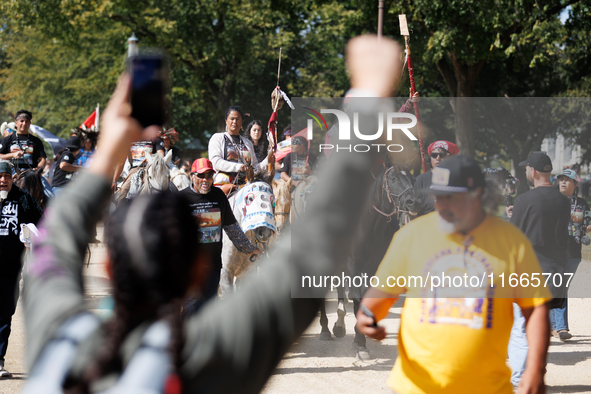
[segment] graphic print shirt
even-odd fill
[[[24,250],[24,244],[19,240],[20,224],[27,223],[37,223],[42,215],[42,211],[31,195],[17,187],[13,185],[6,199],[0,203],[0,278],[15,278],[18,274],[21,268],[21,256]]]
[[[132,160],[131,167],[134,168],[142,164],[145,159],[146,153],[150,153],[151,154],[155,153],[154,145],[152,141],[138,141],[133,143],[130,149],[131,153]]]
[[[571,199],[571,220],[568,225],[569,238],[568,243],[568,258],[581,258],[582,256],[581,252],[582,250],[581,238],[586,235],[586,227],[591,225],[591,212],[587,203],[584,199],[573,196]]]
[[[222,265],[221,255],[222,249],[222,231],[223,227],[231,225],[237,222],[227,199],[224,193],[219,188],[212,186],[210,192],[206,194],[197,193],[192,186],[181,191],[185,197],[189,200],[192,211],[199,227],[198,232],[199,239],[198,242],[202,244],[202,249],[209,253],[212,265],[212,269],[221,269]]]
[[[24,155],[19,159],[17,159],[17,165],[19,169],[37,168],[38,160],[42,157],[46,157],[46,155],[42,141],[35,136],[30,134],[24,135],[14,133],[1,140],[0,144],[0,154],[6,154],[18,151],[23,151]]]
[[[285,172],[289,176],[295,181],[302,181],[307,175],[305,174],[306,166],[306,155],[293,154],[290,152],[284,158],[280,172]],[[310,155],[308,161],[311,168],[315,160],[314,156]]]
[[[513,320],[513,301],[525,308],[541,305],[551,297],[546,287],[511,287],[508,283],[509,275],[527,273],[530,278],[533,273],[542,274],[531,243],[515,226],[497,217],[487,216],[484,221],[466,236],[459,233],[445,234],[439,230],[439,214],[434,212],[413,220],[396,233],[376,274],[379,279],[378,290],[395,295],[406,293],[399,336],[399,354],[388,382],[395,391],[407,393],[472,393],[477,386],[479,393],[512,393],[509,369],[506,364],[508,343]],[[449,280],[442,285],[431,288],[431,279],[426,279],[427,286],[413,285],[413,277],[428,278],[447,276]],[[463,279],[464,275],[471,279],[467,286],[452,285],[451,278]],[[504,288],[500,281],[500,274],[504,274]],[[489,281],[491,273],[494,279],[492,288]],[[406,279],[406,284],[400,281],[401,276]]]
[[[224,147],[224,157],[227,161],[239,163],[249,165],[251,164],[251,157],[250,152],[243,141],[240,135],[229,135],[225,134],[224,137],[225,146]],[[229,175],[235,176],[236,172]]]

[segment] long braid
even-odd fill
[[[166,192],[148,196],[139,197],[132,203],[117,210],[110,220],[106,230],[109,255],[111,259],[114,289],[115,311],[113,319],[104,326],[105,341],[93,363],[88,366],[80,382],[73,386],[68,393],[88,393],[90,384],[108,373],[122,370],[122,361],[120,355],[120,348],[128,333],[142,323],[165,319],[170,322],[171,338],[169,349],[172,359],[173,369],[176,375],[181,362],[181,351],[184,343],[183,326],[181,318],[181,300],[184,296],[190,283],[192,266],[196,259],[197,251],[197,227],[187,201],[180,195]],[[135,227],[139,240],[129,235],[128,221]],[[140,254],[139,248],[143,248]]]

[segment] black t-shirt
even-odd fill
[[[435,211],[434,200],[433,196],[430,192],[430,187],[432,183],[432,171],[430,170],[416,177],[414,188],[418,192],[421,199],[421,208],[418,214],[419,216]]]
[[[199,227],[198,231],[199,237],[198,241],[201,245],[202,250],[209,254],[212,265],[212,269],[221,269],[222,265],[221,252],[222,254],[222,230],[224,226],[228,226],[237,223],[231,207],[226,196],[219,188],[213,186],[208,194],[199,194],[191,187],[185,189],[180,192],[187,198],[189,202]]]
[[[6,154],[17,151],[23,151],[24,153],[23,157],[17,160],[17,167],[22,169],[35,168],[37,167],[39,159],[46,156],[46,155],[42,141],[37,137],[29,133],[26,135],[22,135],[14,133],[1,140],[0,143],[0,154]]]
[[[21,256],[24,250],[24,244],[19,240],[20,224],[32,223],[36,224],[43,213],[37,203],[30,194],[13,185],[6,199],[0,203],[0,278],[16,278],[21,268]]]
[[[570,220],[571,205],[569,199],[565,196],[555,187],[538,187],[517,197],[515,201],[511,222],[519,228],[527,236],[534,247],[543,272],[552,272],[553,264],[565,265],[567,256],[566,252],[568,241],[568,224]]]
[[[74,174],[74,172],[67,171],[60,168],[60,164],[63,162],[70,164],[74,164],[76,161],[76,157],[70,150],[66,150],[62,152],[56,164],[52,180],[52,187],[62,187],[68,184],[72,178]]]
[[[591,224],[591,212],[588,204],[584,199],[574,196],[570,198],[571,204],[571,220],[568,225],[568,231],[569,235],[568,240],[568,258],[582,258],[582,248],[581,239],[586,233],[586,227]]]
[[[304,175],[307,155],[303,154],[304,155],[293,154],[290,152],[284,157],[281,169],[280,168],[279,172],[285,172],[289,176],[295,181],[302,181],[306,175]],[[308,159],[308,163],[311,169],[315,162],[315,157],[311,154]]]
[[[157,153],[157,151],[162,150],[167,154],[168,152],[165,147],[163,140],[161,138],[157,138],[154,142],[154,149]],[[180,158],[180,150],[175,146],[171,146],[170,150],[172,150],[172,154],[171,161],[172,163],[176,163]]]

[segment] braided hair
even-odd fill
[[[107,246],[112,266],[113,296],[115,301],[114,316],[104,327],[106,340],[96,357],[94,362],[86,368],[81,382],[70,386],[68,392],[88,393],[91,382],[114,371],[122,370],[122,361],[120,355],[120,348],[127,335],[141,323],[163,319],[169,322],[171,337],[169,348],[173,362],[173,372],[177,373],[181,362],[180,355],[184,340],[181,312],[181,302],[191,283],[191,272],[198,253],[197,226],[188,203],[182,195],[165,192],[138,197],[131,204],[125,204],[116,210],[109,221],[105,232],[107,237]]]

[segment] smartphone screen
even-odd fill
[[[165,99],[164,101],[165,88],[166,68],[164,62],[164,58],[159,56],[135,56],[130,59],[130,69],[132,80],[132,91],[131,96],[132,116],[144,127],[155,125],[161,126],[165,124]]]

